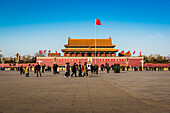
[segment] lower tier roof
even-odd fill
[[[74,49],[68,48],[70,49],[63,49],[60,51],[65,52],[95,52],[95,48],[90,48],[84,49],[78,48],[80,49]],[[96,51],[99,52],[117,52],[118,50],[119,49],[107,48],[106,49],[100,48],[96,48]]]

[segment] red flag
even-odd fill
[[[120,52],[123,53],[124,53],[124,49],[123,51]]]
[[[140,52],[140,57],[141,55],[141,50]]]
[[[135,51],[132,53],[135,54]]]
[[[129,54],[130,54],[130,50],[126,53]]]
[[[41,50],[39,50],[39,53],[41,53]]]
[[[51,51],[52,50],[47,51],[50,53]]]
[[[96,19],[96,25],[101,25],[101,23],[99,19]]]
[[[46,51],[47,50],[44,50],[44,54]]]
[[[57,53],[57,51],[54,52]]]

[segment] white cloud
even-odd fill
[[[150,38],[154,38],[153,39],[157,38],[161,38],[162,36],[162,34],[158,33],[157,34],[151,35],[150,34]]]

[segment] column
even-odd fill
[[[66,56],[66,53],[64,51],[64,56]]]

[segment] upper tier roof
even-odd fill
[[[95,39],[70,39],[70,36],[68,39],[68,44],[63,46],[67,47],[94,47],[95,45]],[[96,46],[101,47],[115,47],[115,45],[113,45],[111,41],[111,37],[108,38],[110,39],[96,39]]]

